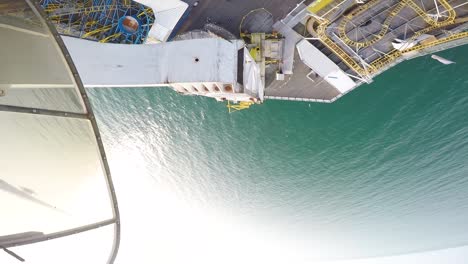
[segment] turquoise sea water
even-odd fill
[[[292,255],[305,259],[332,259],[392,255],[446,248],[468,244],[468,45],[440,53],[443,57],[457,61],[455,65],[445,66],[427,56],[403,63],[379,76],[373,84],[362,86],[333,104],[270,101],[245,111],[228,114],[226,106],[206,98],[181,96],[168,89],[90,89],[110,160],[122,213],[122,255],[129,248],[136,247],[127,243],[128,238],[147,239],[138,248],[140,256],[154,256],[154,264],[159,260],[172,263],[184,262],[185,257],[177,254],[192,247],[192,260],[206,260],[214,255],[235,251],[237,256],[267,252],[278,257]],[[210,251],[213,246],[219,246],[217,253]]]

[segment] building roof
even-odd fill
[[[69,37],[63,38],[86,87],[112,86],[127,87],[155,86],[172,83],[220,82],[225,83],[237,83],[237,46],[230,42],[219,38],[187,40],[164,43],[156,45],[131,45],[98,43]]]

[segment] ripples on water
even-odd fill
[[[379,76],[372,85],[364,86],[331,105],[272,101],[246,111],[228,114],[225,106],[207,98],[180,96],[168,89],[96,89],[91,91],[103,134],[121,206],[123,230],[122,255],[146,264],[148,257],[166,263],[208,261],[239,262],[298,260],[379,256],[446,248],[466,244],[468,240],[468,120],[466,116],[468,105],[468,56],[468,46],[441,53],[445,58],[457,60],[457,65],[444,66],[427,57],[407,62]],[[135,247],[134,240],[147,241],[138,245],[138,254],[128,254],[125,249]]]

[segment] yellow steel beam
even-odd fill
[[[307,8],[309,12],[316,14],[323,9],[333,2],[335,0],[317,0],[313,3]]]
[[[101,43],[106,43],[110,40],[114,38],[116,38],[120,36],[121,35],[123,34],[120,32],[118,33],[116,33],[105,38],[99,41]]]
[[[99,33],[106,31],[110,29],[111,29],[112,26],[110,25],[103,27],[95,29],[95,30],[88,32],[82,36],[82,38],[86,38],[96,34]]]

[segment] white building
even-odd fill
[[[198,95],[215,98],[220,101],[236,101],[257,102],[263,98],[263,89],[257,87],[259,83],[251,80],[260,79],[259,71],[252,71],[252,67],[243,67],[250,62],[244,59],[239,66],[238,54],[240,49],[239,45],[220,38],[196,39],[163,43],[156,45],[132,45],[99,43],[86,40],[68,37],[63,37],[64,41],[79,72],[85,87],[170,87],[182,94]],[[242,72],[242,76],[249,76],[245,86],[238,82],[239,70],[248,72]]]

